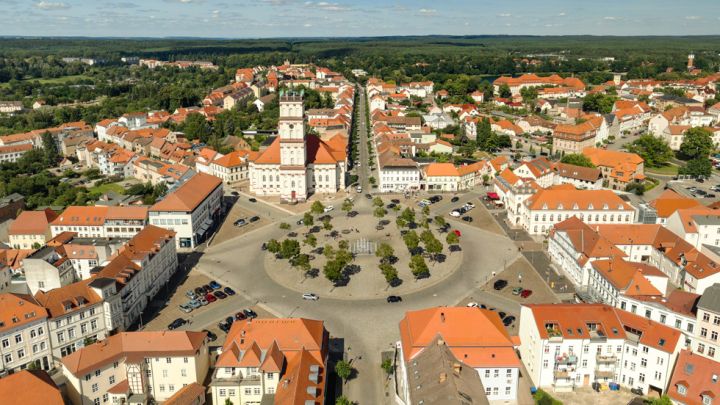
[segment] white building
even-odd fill
[[[421,181],[421,172],[416,162],[408,158],[403,158],[389,151],[377,156],[379,172],[379,190],[382,192],[404,192],[412,190],[419,190]]]
[[[52,356],[47,321],[47,311],[30,296],[26,295],[5,293],[0,295],[0,342],[0,374],[17,371],[28,368],[30,363],[34,363],[45,371],[52,368]]]
[[[198,173],[167,194],[163,199],[151,207],[149,211],[149,220],[150,224],[174,231],[176,235],[177,247],[193,249],[209,235],[209,231],[214,225],[222,207],[223,184],[220,178],[202,173]]]
[[[535,181],[540,187],[545,188],[552,186],[554,183],[554,179],[555,173],[553,169],[553,165],[549,160],[544,157],[540,157],[530,161],[524,162],[513,170],[514,174],[523,179],[530,179]]]
[[[221,179],[226,184],[230,184],[239,182],[249,178],[249,167],[247,158],[250,152],[248,151],[234,151],[216,159],[210,163],[210,171],[209,173]]]
[[[16,162],[27,152],[33,149],[33,145],[29,143],[25,143],[23,144],[17,144],[5,146],[0,146],[0,163],[12,163]]]
[[[316,193],[333,194],[345,189],[347,141],[341,136],[336,136],[326,142],[315,136],[306,136],[302,94],[287,93],[280,95],[280,117],[278,125],[279,135],[271,145],[250,161],[250,192],[259,195],[279,196],[282,201],[305,201],[309,195]]]
[[[701,249],[704,245],[720,247],[720,212],[703,206],[700,206],[695,208],[679,209],[669,216],[667,220],[666,227],[674,233],[681,237],[696,248]]]
[[[621,295],[616,306],[621,309],[644,317],[661,324],[670,326],[682,333],[684,337],[684,344],[689,347],[697,332],[697,310],[696,306],[700,296],[696,294],[678,290],[672,290],[666,297],[656,296],[631,296]]]
[[[51,235],[54,237],[63,232],[76,232],[78,237],[97,238],[130,238],[140,232],[147,223],[148,213],[148,208],[140,206],[69,206],[54,220],[50,224]]]
[[[645,394],[651,391],[661,394],[667,391],[674,363],[684,344],[679,331],[631,313],[601,304],[539,304],[522,306],[520,317],[519,336],[521,341],[520,354],[533,384],[541,388],[551,388],[556,391],[570,391],[577,387],[586,387],[596,382],[602,383],[615,382],[627,387],[642,389]]]
[[[720,285],[717,283],[707,289],[697,302],[697,325],[694,339],[692,345],[693,352],[704,356],[715,361],[720,361]]]
[[[408,375],[409,366],[413,360],[440,336],[455,356],[477,371],[489,401],[502,401],[506,403],[517,403],[517,394],[520,364],[511,339],[501,322],[497,313],[488,310],[464,307],[440,307],[408,312],[399,324],[400,336],[397,346],[399,357],[396,366],[396,395],[406,404],[411,404],[410,395],[414,382]]]
[[[163,402],[187,385],[195,383],[203,383],[209,368],[209,356],[206,332],[172,331],[142,331],[121,333],[81,349],[62,359],[62,372],[67,381],[67,394],[72,405],[95,405],[105,403],[144,403],[156,401]]]

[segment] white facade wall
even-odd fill
[[[41,369],[47,370],[52,367],[52,357],[50,340],[49,340],[47,319],[44,317],[35,321],[12,328],[0,333],[0,372],[18,371],[27,368],[31,362],[39,361]]]
[[[380,179],[379,186],[381,192],[403,192],[407,190],[416,189],[420,189],[420,170],[415,167],[382,167],[379,169]]]

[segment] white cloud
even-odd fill
[[[44,1],[44,0],[35,4],[35,7],[44,10],[53,10],[66,9],[70,7],[70,6],[65,3],[61,2],[54,2]]]
[[[620,18],[621,17],[610,16],[606,16],[602,18],[605,20],[612,21],[619,20]]]
[[[303,26],[307,28],[312,27],[312,24],[308,23],[304,24]]]
[[[510,17],[513,15],[510,13],[501,13],[496,16],[506,18],[506,17]]]
[[[688,20],[699,20],[703,18],[700,16],[686,16],[685,19]]]
[[[437,13],[437,10],[435,9],[430,9],[422,8],[417,11],[422,15],[433,15]]]
[[[557,15],[559,16],[563,17],[561,16],[566,16],[566,13],[565,12],[561,12]]]
[[[307,1],[303,4],[307,7],[314,7],[322,10],[329,11],[346,11],[351,9],[346,6],[335,3],[327,2],[323,1],[319,2]],[[278,1],[283,1],[281,0],[275,0]]]

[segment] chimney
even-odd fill
[[[456,362],[453,365],[453,371],[455,375],[459,375],[462,369],[462,367],[460,363]]]
[[[441,322],[443,322],[444,324],[445,320],[445,316],[444,312],[441,312],[440,316],[441,320]]]
[[[439,383],[444,383],[447,379],[447,374],[444,372],[443,372],[439,374]]]

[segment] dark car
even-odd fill
[[[208,330],[203,330],[207,335],[207,340],[210,342],[217,340],[217,335],[212,332]]]
[[[503,279],[499,280],[498,280],[494,283],[493,288],[498,291],[499,291],[505,288],[508,284],[509,283],[505,280],[501,280]]]
[[[314,226],[308,230],[308,233],[316,233],[320,232],[321,229],[320,226]]]
[[[198,287],[193,290],[197,296],[204,296],[205,294],[204,288],[200,287]]]
[[[502,319],[504,319],[506,317],[506,313],[501,311],[502,312],[498,312],[499,317]]]
[[[463,216],[461,219],[466,222],[473,222],[473,218],[469,216]]]
[[[182,326],[186,324],[188,322],[182,318],[178,318],[169,324],[167,328],[170,330],[173,330]]]
[[[462,251],[462,248],[458,245],[450,245],[449,248],[450,252],[457,252]]]
[[[389,303],[393,303],[402,302],[402,298],[400,296],[392,295],[387,297],[387,302]]]
[[[431,203],[436,203],[442,200],[442,196],[433,196],[428,199]]]
[[[636,395],[643,396],[644,394],[642,388],[631,388],[630,392]]]
[[[213,280],[208,283],[208,284],[213,290],[220,289],[221,287],[221,285],[215,281]]]
[[[458,201],[459,201],[459,197],[453,197],[451,200],[452,203],[454,203]]]
[[[205,298],[209,304],[210,303],[217,301],[217,298],[211,293],[209,293],[205,295]]]
[[[395,203],[391,203],[387,205],[386,208],[388,209],[392,209],[396,207],[397,205]]]
[[[258,201],[254,198],[249,198],[249,201],[253,203],[255,203]]]
[[[226,316],[225,322],[228,324],[232,324],[235,320],[234,316],[228,316],[227,318]]]
[[[242,320],[247,318],[247,316],[242,312],[237,312],[235,315],[235,319],[238,320]]]
[[[372,199],[373,198],[371,194],[365,194],[365,198],[370,199]]]
[[[348,217],[352,218],[358,215],[358,212],[356,211],[350,211],[345,215]]]
[[[203,289],[206,294],[209,293],[211,293],[213,290],[213,288],[208,284],[202,286]]]
[[[236,191],[232,191],[230,194],[233,196],[239,196],[239,193]]]
[[[391,202],[395,204],[399,204],[400,202],[400,200],[398,199],[391,199]]]
[[[230,329],[230,325],[229,325],[225,322],[221,322],[218,324],[218,328],[224,332],[227,333]]]
[[[386,226],[390,224],[390,221],[385,219],[384,220],[380,220],[378,224],[384,226]]]
[[[262,251],[266,251],[267,249],[267,245],[266,243],[262,243],[261,248]]]
[[[250,224],[251,223],[256,222],[261,218],[258,216],[254,216],[249,219]]]
[[[503,319],[503,324],[506,326],[508,326],[514,322],[516,318],[515,317],[515,316],[510,315]]]
[[[257,318],[257,313],[251,309],[243,309],[243,313],[249,318]]]
[[[216,297],[220,299],[224,299],[227,298],[227,295],[221,291],[216,291],[212,294]]]
[[[225,294],[229,295],[227,296],[232,296],[236,294],[236,293],[233,289],[229,287],[225,287],[223,290]]]

